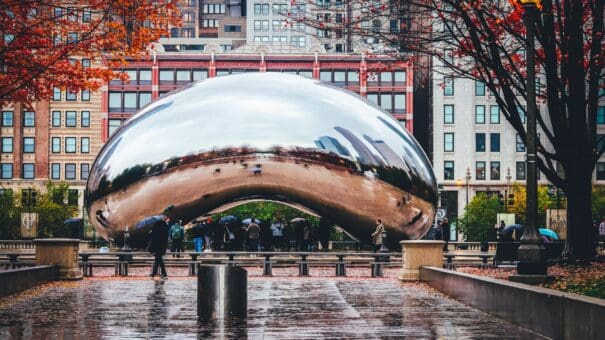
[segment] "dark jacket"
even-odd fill
[[[149,235],[149,245],[148,249],[150,253],[157,254],[165,254],[166,252],[168,241],[168,234],[169,228],[165,221],[159,221],[153,225]]]
[[[192,227],[192,234],[194,238],[203,238],[205,235],[205,225],[203,224],[199,224],[199,223]]]

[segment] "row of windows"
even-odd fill
[[[290,46],[295,47],[305,47],[306,45],[306,37],[304,36],[291,36],[290,39]],[[287,43],[287,37],[283,36],[273,36],[272,38],[272,42],[276,43],[278,42],[283,43]],[[254,36],[254,42],[270,42],[270,37],[268,36]]]
[[[65,153],[76,153],[77,149],[77,137],[64,137],[64,149]],[[61,137],[51,137],[51,153],[60,153],[62,144]],[[80,153],[90,153],[90,137],[80,137]]]
[[[72,22],[78,22],[81,17],[81,23],[90,23],[92,20],[92,13],[90,9],[65,8],[63,7],[54,7],[53,11],[54,19],[55,21],[66,20]]]
[[[109,92],[109,112],[132,112],[138,109],[143,107],[152,101],[152,96],[151,92]]]
[[[254,20],[254,31],[269,31],[269,26],[270,20]],[[271,26],[273,31],[279,31],[287,29],[288,25],[285,20],[273,20]],[[300,24],[295,24],[292,28],[294,31],[303,32],[306,30],[305,24],[298,23]]]
[[[475,152],[486,152],[486,133],[475,133]],[[454,152],[454,133],[444,133],[444,152]],[[490,152],[500,152],[500,133],[490,133]],[[519,134],[516,134],[516,139],[515,148],[516,152],[525,152],[525,145],[522,139]],[[605,147],[605,143],[603,143],[604,148]]]
[[[225,10],[226,8],[224,4],[204,4],[203,7],[203,13],[208,14],[225,14]]]
[[[35,163],[22,163],[22,174],[21,179],[35,179]],[[13,163],[0,163],[0,179],[13,179]]]
[[[208,76],[208,70],[194,69],[159,69],[159,78],[160,84],[165,84],[184,83],[188,83],[192,81],[205,80]]]
[[[54,88],[53,91],[53,101],[61,101],[63,97],[63,91],[59,88]],[[80,100],[83,101],[90,101],[91,99],[91,91],[87,89],[81,91],[80,96]],[[68,101],[74,101],[78,100],[77,96],[78,97],[76,92],[74,92],[67,90],[69,91],[65,91],[65,100]]]
[[[77,127],[78,115],[77,111],[65,111],[65,115],[64,126],[67,127]],[[51,116],[51,123],[52,127],[62,127],[62,111],[52,111]],[[90,111],[80,111],[80,127],[90,127]]]
[[[12,153],[14,144],[13,141],[13,137],[2,137],[0,140],[1,144],[0,151],[3,153]],[[35,153],[35,137],[23,137],[23,153]]]
[[[271,7],[273,14],[279,14],[284,15],[282,14],[296,15],[300,13],[304,14],[306,10],[306,4],[292,4],[290,13],[288,13],[288,8],[287,4],[272,4],[272,7],[268,4],[254,4],[254,14],[268,15]]]
[[[455,106],[451,104],[446,104],[443,108],[443,120],[444,124],[454,124],[455,120]],[[486,105],[475,105],[475,124],[486,124]],[[489,122],[492,124],[500,124],[500,109],[498,105],[490,105],[489,108]],[[525,114],[522,108],[519,112],[522,122],[525,123]]]
[[[218,28],[219,26],[219,20],[217,19],[206,19],[202,20],[202,27],[207,28]]]
[[[77,179],[76,174],[77,163],[64,163],[64,180],[73,180]],[[13,170],[13,163],[0,163],[0,179],[11,179],[14,177]],[[22,179],[35,179],[35,163],[23,163],[22,168]],[[61,163],[51,163],[51,179],[56,180],[61,179]],[[90,167],[90,163],[80,163],[80,179],[84,180],[88,179]]]
[[[367,93],[367,99],[371,102],[379,106],[385,110],[394,113],[405,113],[406,109],[406,97],[405,93]]]
[[[2,115],[1,124],[2,127],[10,127],[14,126],[14,111],[2,111]],[[22,122],[24,127],[35,127],[35,111],[24,111],[23,113]]]
[[[490,180],[500,180],[501,172],[500,161],[494,161],[489,163],[490,167]],[[476,162],[476,171],[475,180],[486,180],[486,166],[487,162],[483,161],[478,161],[480,162]],[[454,161],[444,161],[444,180],[454,180]],[[517,167],[519,164],[523,164],[523,173],[519,172],[520,169],[518,167],[517,178],[519,180],[525,180],[525,162],[517,162]],[[518,177],[522,175],[522,178]]]
[[[69,180],[74,180],[78,177],[76,175],[77,163],[64,163],[64,178],[62,179]],[[51,163],[51,179],[56,180],[61,179],[61,163]],[[88,163],[80,163],[80,180],[87,180],[89,176],[90,164]]]

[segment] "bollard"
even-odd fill
[[[189,276],[195,276],[196,274],[196,268],[198,253],[191,253],[190,256],[191,256],[191,260],[189,263]]]
[[[197,271],[198,279],[198,318],[204,320],[219,320],[231,318],[246,317],[247,313],[247,271],[239,267],[220,265],[198,265]]]
[[[263,276],[272,276],[272,268],[271,255],[265,255],[265,258],[263,268]]]
[[[307,255],[301,255],[301,261],[299,264],[299,276],[309,276],[309,268],[307,260]]]
[[[338,261],[336,265],[336,276],[338,276],[342,277],[346,276],[346,265],[344,261],[344,255],[338,255]]]

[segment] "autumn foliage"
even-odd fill
[[[55,87],[75,92],[85,89],[96,90],[104,83],[113,78],[120,75],[111,70],[125,66],[127,58],[140,58],[149,54],[150,43],[157,41],[163,35],[167,35],[169,25],[179,25],[180,18],[176,4],[177,0],[67,0],[63,1],[45,0],[1,0],[0,5],[0,31],[3,35],[0,44],[0,104],[4,105],[11,102],[21,102],[26,104],[50,98]],[[101,59],[107,57],[104,67]]]

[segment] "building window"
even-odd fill
[[[189,70],[177,70],[176,73],[176,81],[181,83],[186,82],[190,82],[191,80],[191,71]]]
[[[596,179],[599,180],[605,180],[605,162],[597,162],[596,167]]]
[[[500,133],[491,133],[490,136],[490,151],[493,152],[500,152]]]
[[[121,111],[122,109],[122,97],[120,92],[109,92],[109,111]]]
[[[218,26],[218,20],[216,19],[206,19],[202,20],[202,27],[207,28],[217,28]]]
[[[14,112],[12,111],[2,111],[2,122],[1,122],[3,127],[12,127],[14,124]]]
[[[159,73],[159,79],[160,83],[174,83],[174,70],[160,70]]]
[[[24,111],[24,118],[23,122],[24,127],[34,127],[35,125],[35,112],[33,111]]]
[[[393,95],[394,101],[394,108],[393,113],[397,113],[400,114],[405,113],[406,109],[406,101],[405,94],[400,94],[396,93]]]
[[[89,175],[89,167],[90,167],[89,163],[81,163],[80,166],[81,166],[80,173],[80,179],[83,180],[87,180]]]
[[[485,180],[486,178],[486,162],[484,161],[477,161],[476,164],[476,180]]]
[[[476,133],[475,136],[476,152],[485,152],[486,148],[486,138],[485,133]]]
[[[598,106],[597,111],[597,124],[605,124],[605,106]]]
[[[519,180],[526,180],[526,163],[524,162],[516,162],[516,179]]]
[[[89,153],[90,151],[90,138],[88,137],[81,137],[81,153]]]
[[[332,82],[332,71],[320,71],[320,80],[328,82]]]
[[[475,95],[478,96],[485,96],[485,83],[477,80],[475,82]]]
[[[453,65],[454,63],[454,55],[452,50],[450,49],[446,49],[443,54],[443,58],[446,65]]]
[[[111,136],[112,136],[115,131],[119,128],[122,122],[122,120],[118,119],[109,119],[108,124],[108,135]]]
[[[394,74],[394,81],[396,85],[403,85],[406,81],[406,72],[404,71],[395,71]]]
[[[490,162],[490,179],[493,180],[499,180],[500,178],[500,162]]]
[[[359,73],[356,71],[347,71],[347,80],[349,85],[356,84],[360,83],[359,82]],[[299,74],[301,74],[300,71]]]
[[[344,71],[334,71],[334,83],[338,85],[345,85],[346,83],[346,72]]]
[[[24,137],[23,140],[23,153],[34,153],[35,151],[35,141],[34,137]]]
[[[124,112],[131,111],[129,112],[136,111],[137,107],[137,93],[135,92],[125,92],[126,93],[123,93],[124,109],[123,107]]]
[[[76,164],[74,163],[66,163],[65,166],[65,179],[68,180],[75,180],[76,178]]]
[[[84,9],[82,12],[82,23],[90,23],[91,21],[91,10],[87,9]]]
[[[81,111],[81,126],[84,127],[90,127],[90,111]]]
[[[444,124],[453,124],[454,122],[454,105],[444,105]]]
[[[152,73],[150,69],[140,69],[139,72],[139,84],[150,84],[152,80]]]
[[[51,179],[57,180],[60,179],[60,163],[52,163],[51,166]]]
[[[444,180],[453,180],[454,178],[454,162],[452,161],[444,161]]]
[[[525,145],[520,135],[518,134],[516,134],[516,152],[525,152]]]
[[[66,100],[69,101],[76,101],[77,99],[77,94],[74,92],[67,90],[66,93]]]
[[[53,90],[53,101],[60,101],[62,98],[62,92],[60,88],[56,88],[56,86]]]
[[[444,96],[453,96],[454,94],[454,78],[452,77],[445,77],[444,80]]]
[[[65,152],[68,153],[75,153],[76,151],[76,138],[74,137],[65,137]]]
[[[52,126],[55,127],[60,127],[61,125],[61,111],[52,111]]]
[[[0,164],[1,168],[1,173],[0,178],[3,179],[12,179],[13,175],[13,164],[11,163],[2,163]]]
[[[90,90],[84,89],[86,90],[82,90],[81,95],[81,100],[84,101],[90,101]]]
[[[380,76],[381,85],[385,86],[386,85],[390,86],[391,84],[392,86],[393,78],[393,73],[391,72],[382,72],[381,71]]]
[[[380,106],[385,110],[389,112],[391,112],[393,107],[392,104],[392,95],[390,94],[381,94],[380,97],[380,101],[381,105]]]
[[[495,105],[491,105],[493,106],[490,106],[490,123],[493,124],[499,124],[500,122],[500,111],[499,106]]]
[[[12,153],[13,151],[13,138],[11,137],[2,137],[1,142],[2,140],[2,144],[1,147],[2,153]]]
[[[447,152],[453,152],[454,150],[454,133],[444,133],[444,151]]]
[[[59,137],[52,137],[51,140],[51,152],[54,153],[60,153],[61,151],[61,138]]]
[[[485,106],[483,105],[476,105],[475,108],[475,123],[478,124],[485,124]]]
[[[65,126],[68,127],[76,127],[77,125],[77,112],[75,111],[66,111],[65,114]]]
[[[193,76],[193,81],[195,81],[207,79],[208,75],[208,72],[205,70],[193,70],[192,74]]]
[[[34,179],[35,175],[35,168],[34,163],[23,163],[23,171],[22,178],[25,179]]]
[[[521,122],[523,124],[527,123],[526,122],[526,118],[525,107],[523,106],[519,107],[517,107],[518,114]]]
[[[241,32],[241,25],[224,25],[224,31],[227,32]]]

